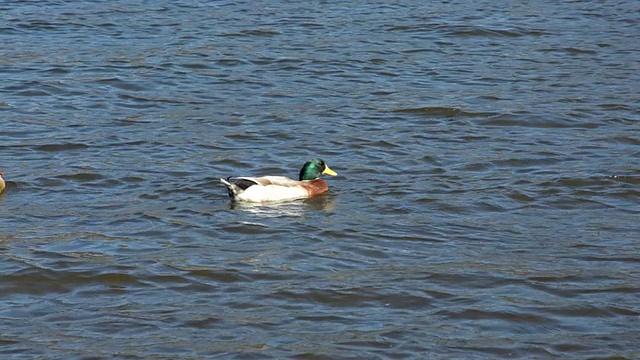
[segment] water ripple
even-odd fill
[[[113,2],[16,2],[0,4],[4,45],[0,50],[1,169],[8,188],[0,197],[0,290],[5,306],[0,310],[1,352],[6,357],[87,358],[359,358],[638,358],[638,219],[640,213],[637,86],[639,79],[637,5],[632,1],[562,2],[550,7],[532,3],[501,5],[494,1],[362,3],[323,2],[321,6],[306,3],[182,2],[171,4],[124,0]],[[297,175],[304,161],[316,157],[324,158],[340,175],[328,178],[330,192],[317,198],[265,205],[233,203],[218,178],[234,175]]]

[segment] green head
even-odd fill
[[[314,159],[305,163],[300,172],[299,177],[299,181],[306,180],[313,180],[319,178],[321,174],[325,174],[333,176],[338,175],[334,171],[329,168],[323,160],[319,159]]]

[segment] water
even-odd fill
[[[34,1],[0,3],[0,168],[9,184],[0,198],[0,352],[3,358],[236,358],[240,359],[485,358],[640,358],[640,227],[640,108],[637,97],[640,80],[640,7],[636,1],[432,2],[408,1],[353,3],[334,1],[289,2],[123,1],[97,2]],[[232,175],[296,175],[304,162],[313,157],[322,157],[340,176],[329,179],[330,193],[317,198],[280,205],[252,206],[231,203],[217,178]]]

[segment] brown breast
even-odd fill
[[[303,182],[305,183],[302,186],[306,189],[309,194],[310,197],[313,196],[323,193],[328,191],[328,186],[327,182],[321,179],[315,179],[315,180]]]

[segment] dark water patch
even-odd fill
[[[63,31],[65,24],[63,23],[56,23],[42,20],[38,20],[24,19],[24,21],[17,24],[16,25],[17,28],[27,31],[49,31],[58,30]]]
[[[273,233],[275,230],[268,229],[267,225],[256,223],[244,223],[242,224],[232,224],[226,225],[223,229],[224,231],[237,234],[256,234],[268,232]]]
[[[261,135],[261,134],[257,132],[248,131],[244,133],[233,133],[225,134],[224,137],[234,140],[240,141],[244,141],[255,140],[264,142],[265,141]]]
[[[251,62],[256,65],[262,66],[267,65],[277,65],[279,69],[286,70],[295,69],[293,70],[301,69],[301,65],[305,64],[307,61],[303,59],[298,58],[278,57],[269,57],[263,56],[255,59],[251,59]]]
[[[225,67],[233,67],[247,64],[247,61],[243,59],[237,58],[222,58],[224,59],[219,59],[214,61],[214,65],[219,65]]]
[[[541,182],[538,186],[549,188],[553,188],[553,187],[566,189],[569,188],[569,189],[584,188],[582,189],[592,188],[604,190],[609,185],[613,183],[607,178],[599,176],[586,176],[584,177],[559,177],[555,179],[551,179],[548,181]]]
[[[613,306],[597,307],[592,305],[584,304],[582,305],[564,306],[552,309],[545,309],[545,312],[559,315],[563,317],[594,317],[596,318],[601,317],[605,318],[617,316],[638,316],[638,312]]]
[[[462,166],[461,170],[468,171],[474,171],[472,172],[479,171],[485,171],[489,170],[493,168],[492,164],[488,162],[484,162],[486,163],[476,163],[466,164]]]
[[[89,146],[85,144],[81,143],[65,143],[61,144],[51,144],[41,145],[34,148],[38,151],[51,152],[58,152],[78,150],[84,150],[89,148]]]
[[[534,36],[541,36],[547,33],[542,29],[529,29],[512,27],[510,28],[487,27],[466,25],[437,23],[432,23],[409,25],[395,25],[386,27],[384,31],[395,32],[404,32],[418,34],[427,34],[435,32],[447,36],[476,37],[511,37]]]
[[[229,37],[254,37],[252,36],[261,37],[270,37],[280,35],[283,33],[279,30],[273,29],[245,29],[247,30],[242,30],[238,32],[225,33],[220,36]]]
[[[525,32],[513,29],[505,29],[481,27],[476,26],[454,25],[455,26],[447,25],[439,26],[438,31],[448,36],[477,37],[519,37],[527,35],[542,35],[545,33],[538,31],[529,31]]]
[[[104,179],[104,176],[99,174],[93,173],[75,173],[77,174],[61,175],[57,175],[56,178],[60,179],[73,181],[78,182],[93,182]]]
[[[549,166],[558,163],[564,162],[570,160],[567,158],[548,156],[543,157],[531,156],[527,156],[520,158],[513,158],[490,161],[489,163],[492,168],[507,168],[511,169],[524,167],[525,168],[540,168]]]
[[[146,109],[156,107],[161,105],[165,106],[169,104],[182,103],[181,99],[160,97],[161,98],[152,98],[140,96],[136,96],[129,94],[118,94],[118,98],[124,101],[119,101],[115,103],[115,105],[127,108]]]
[[[543,292],[546,294],[558,297],[565,298],[575,298],[580,296],[580,294],[572,289],[566,287],[564,282],[560,276],[559,278],[555,278],[543,281],[539,284],[540,280],[536,280],[528,285],[528,286],[537,291]],[[558,284],[545,284],[545,282],[550,282],[554,283],[558,282]]]
[[[609,110],[622,110],[626,111],[633,110],[631,106],[626,104],[610,103],[602,103],[604,104],[599,104],[599,107]]]
[[[249,29],[247,30],[243,30],[242,29],[241,34],[245,35],[254,36],[272,36],[281,35],[281,32],[277,30],[273,29]]]
[[[56,66],[57,67],[53,67],[43,70],[38,70],[43,73],[54,74],[58,74],[65,75],[71,73],[71,69],[70,71],[69,69],[64,67]]]
[[[128,183],[140,183],[147,180],[143,178],[135,176],[127,176],[119,179],[121,182]]]
[[[41,187],[46,188],[64,187],[67,183],[65,181],[58,179],[50,177],[42,177],[44,178],[40,178],[36,179],[35,184],[36,184]]]
[[[509,198],[519,202],[528,203],[534,202],[537,200],[534,196],[526,194],[522,192],[517,191],[513,191],[508,194]]]
[[[634,145],[640,145],[640,139],[638,138],[626,136],[618,136],[611,138],[610,140],[621,143],[625,144]],[[605,139],[608,141],[610,139]]]
[[[139,195],[138,194],[139,199],[144,200],[155,200],[160,198],[161,197],[159,194],[155,193],[150,194],[146,193],[144,193]]]
[[[183,64],[179,65],[180,67],[188,69],[209,69],[211,68],[209,64],[201,63],[191,63],[189,64]]]
[[[407,294],[386,294],[375,289],[342,289],[338,290],[328,289],[315,289],[304,293],[300,293],[284,290],[280,290],[272,294],[272,298],[276,299],[300,302],[308,304],[315,304],[318,306],[329,306],[338,308],[343,307],[367,307],[384,306],[396,309],[403,309],[422,308],[430,306],[430,301],[424,297]]]
[[[607,175],[604,177],[610,180],[633,184],[640,184],[640,175]]]
[[[48,92],[41,90],[26,90],[24,91],[17,92],[14,94],[18,96],[31,97],[49,96],[52,95]]]
[[[570,47],[555,47],[551,48],[542,48],[537,50],[544,53],[563,53],[576,55],[585,54],[590,55],[597,54],[596,50],[581,49]]]
[[[423,107],[419,108],[411,108],[395,109],[391,112],[397,113],[401,113],[422,115],[428,117],[458,117],[467,118],[484,117],[496,115],[492,113],[472,112],[463,110],[459,108],[445,107]]]
[[[388,148],[388,149],[401,147],[400,146],[400,145],[392,143],[392,142],[384,140],[372,141],[368,141],[363,139],[363,141],[361,144],[357,144],[357,146],[359,146],[363,148],[367,148],[371,147],[376,148]]]
[[[290,280],[292,278],[291,274],[283,273],[281,274],[273,271],[263,272],[256,271],[252,272],[245,272],[237,269],[229,270],[233,268],[233,264],[231,267],[210,268],[204,269],[192,268],[180,266],[179,269],[188,271],[188,275],[196,278],[200,281],[215,283],[230,283],[241,282],[268,281],[275,281],[273,282]],[[246,267],[250,263],[256,260],[250,260],[245,263],[241,262],[235,262],[235,264],[240,266],[240,268]]]
[[[503,212],[509,210],[508,208],[499,205],[495,203],[484,202],[480,202],[475,205],[478,209],[478,211],[487,212]]]
[[[592,210],[599,209],[612,209],[616,207],[603,202],[590,199],[583,197],[565,197],[561,198],[547,201],[548,205],[556,209],[563,209],[567,210],[574,209]]]
[[[619,262],[636,263],[640,260],[640,256],[634,257],[615,257],[611,256],[605,257],[589,256],[586,256],[582,257],[576,257],[574,258],[578,259],[591,262]]]
[[[23,30],[18,28],[18,27],[7,26],[5,27],[0,27],[0,33],[8,35],[21,35],[27,33]],[[0,9],[1,11],[1,7]]]
[[[547,326],[556,324],[557,322],[548,317],[520,312],[500,312],[477,309],[464,309],[466,310],[456,311],[445,310],[437,312],[436,315],[459,319],[467,321],[481,321],[485,320],[498,321],[503,321],[515,324],[516,325],[520,323],[529,323],[537,325],[543,325]]]
[[[106,274],[98,274],[83,272],[61,272],[44,269],[33,268],[26,269],[10,275],[3,275],[3,281],[0,287],[0,292],[5,296],[9,294],[16,295],[39,295],[70,292],[79,287],[90,285],[96,285],[108,287],[112,286],[116,287],[121,286],[140,286],[144,284],[134,276],[127,274],[118,273]]]
[[[94,82],[101,84],[105,84],[119,89],[131,91],[142,91],[148,89],[144,86],[143,86],[122,80],[118,78],[109,78],[105,79],[101,79]]]
[[[500,114],[502,115],[492,116],[482,120],[477,120],[478,124],[486,126],[503,126],[507,127],[511,126],[518,127],[545,128],[578,128],[591,129],[600,127],[601,123],[580,121],[563,117],[552,115],[537,115],[528,114],[524,115],[510,114]]]
[[[438,24],[417,24],[415,25],[391,25],[384,28],[385,31],[393,32],[397,31],[402,32],[416,32],[420,33],[425,32],[432,31],[437,28]]]

